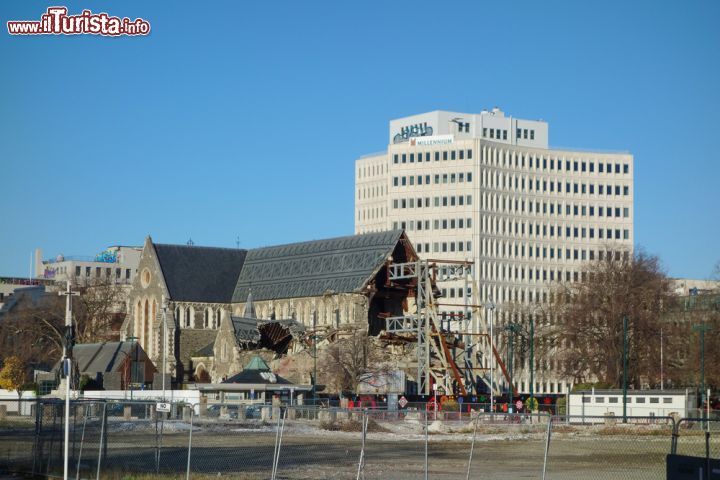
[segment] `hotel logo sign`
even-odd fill
[[[427,122],[426,122],[416,124],[402,127],[400,133],[396,134],[393,139],[393,144],[402,143],[407,141],[411,138],[417,137],[432,136],[433,132],[433,128],[427,125]]]

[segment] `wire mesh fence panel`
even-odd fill
[[[295,406],[286,408],[284,415],[284,425],[281,418],[282,433],[278,438],[279,451],[275,478],[290,479],[306,479],[325,478],[352,479],[356,478],[360,454],[363,423],[363,412],[359,410],[350,410],[331,407],[325,408]]]
[[[68,454],[68,476],[80,478],[96,478],[98,463],[100,457],[103,432],[104,406],[103,402],[83,401],[72,401],[70,406]],[[36,435],[33,444],[33,460],[32,473],[51,476],[62,476],[65,468],[65,403],[61,400],[43,400],[38,406]]]
[[[34,441],[35,437],[35,410],[37,406],[35,400],[12,401],[0,403],[0,470],[7,470],[15,472],[28,472],[32,471]]]
[[[361,478],[371,479],[390,478],[408,479],[423,478],[426,462],[426,438],[430,446],[430,433],[426,435],[427,421],[427,411],[418,409],[412,409],[396,411],[368,411],[367,416],[367,431],[364,452]]]
[[[154,403],[142,402],[120,401],[107,403],[107,411],[104,442],[102,452],[101,478],[121,477],[124,473],[142,473],[185,472],[186,468],[191,417],[188,409],[177,409],[169,415],[156,412]]]
[[[621,417],[607,416],[564,416],[553,418],[547,468],[547,477],[555,480],[583,478],[606,479],[656,479],[665,477],[666,469],[666,457],[671,450],[674,421],[672,417],[628,417],[625,423]]]
[[[477,419],[472,459],[470,470],[471,476],[503,479],[518,478],[542,478],[543,464],[550,419],[548,414],[500,413],[480,413]]]
[[[208,408],[209,413],[200,415],[195,419],[192,436],[191,473],[245,479],[267,479],[271,477],[278,428],[277,422],[281,409],[268,406],[229,405],[221,408]],[[217,414],[211,410],[218,410]]]
[[[678,421],[677,428],[677,434],[675,454],[699,457],[707,457],[715,459],[720,459],[720,419],[714,419],[710,420],[700,417],[698,418],[684,418]]]

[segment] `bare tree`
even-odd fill
[[[357,392],[360,384],[367,381],[374,376],[390,372],[390,367],[385,356],[379,339],[370,336],[362,329],[354,329],[344,334],[339,339],[328,345],[320,358],[319,366],[320,374],[327,379],[327,383],[333,386],[339,391],[350,391]]]
[[[76,341],[80,343],[85,343],[116,339],[119,328],[125,315],[125,307],[126,293],[121,285],[114,282],[108,276],[80,289],[80,295],[74,301],[74,309]]]
[[[621,386],[623,377],[624,319],[627,320],[627,348],[628,382],[639,388],[644,381],[653,384],[659,383],[659,341],[660,321],[671,300],[670,281],[660,267],[659,258],[641,252],[612,259],[608,258],[587,264],[581,273],[581,281],[559,285],[552,297],[550,308],[560,321],[554,330],[555,342],[562,369],[566,375],[572,376],[578,381],[598,380],[615,387]]]
[[[705,384],[717,388],[720,384],[720,364],[716,361],[717,353],[720,349],[720,292],[715,291],[676,298],[663,322],[665,345],[666,382],[678,387],[695,387],[700,385],[702,355],[701,334],[696,328],[701,326],[705,328],[704,336]]]
[[[21,359],[25,365],[41,368],[50,368],[60,358],[65,340],[65,300],[52,291],[41,295],[20,294],[16,304],[5,316],[0,324],[0,344],[4,347],[0,353],[0,357],[5,358],[14,355]],[[75,342],[80,343],[96,342],[111,340],[117,337],[116,331],[122,321],[125,309],[124,293],[121,286],[105,280],[80,288],[80,295],[73,298],[73,318],[75,330]]]

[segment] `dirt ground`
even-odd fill
[[[654,431],[641,430],[559,429],[551,436],[546,479],[659,479],[665,476],[665,457],[670,450],[670,430],[661,428]],[[180,478],[185,471],[190,432],[189,425],[179,422],[166,425],[160,450],[154,425],[128,422],[108,424],[106,451],[99,448],[99,432],[92,424],[85,429],[82,451],[77,441],[73,449],[73,465],[80,464],[81,478],[95,478],[98,455],[102,455],[102,478],[114,479],[155,478],[161,479]],[[230,422],[197,424],[192,433],[191,470],[197,478],[270,479],[276,443],[275,426],[256,423],[239,424]],[[363,438],[358,431],[330,431],[320,428],[317,423],[290,422],[283,435],[277,471],[277,479],[356,479]],[[495,479],[542,478],[546,430],[545,426],[515,427],[501,425],[479,430],[474,444],[470,478]],[[379,423],[365,438],[364,459],[364,479],[424,479],[425,439],[421,425]],[[466,479],[473,430],[461,425],[460,428],[431,428],[428,437],[428,479]],[[0,428],[0,468],[23,462],[31,466],[34,437],[30,429]],[[61,465],[59,432],[46,432],[42,444],[45,460],[41,467],[44,472],[56,472]],[[690,441],[702,445],[702,437],[691,437],[679,442],[689,451]],[[161,475],[153,475],[158,465]]]

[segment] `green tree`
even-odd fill
[[[4,365],[0,373],[0,387],[10,391],[16,391],[18,394],[18,415],[21,411],[21,398],[24,384],[25,385],[27,376],[25,367],[21,360],[16,356],[12,356],[5,359]]]

